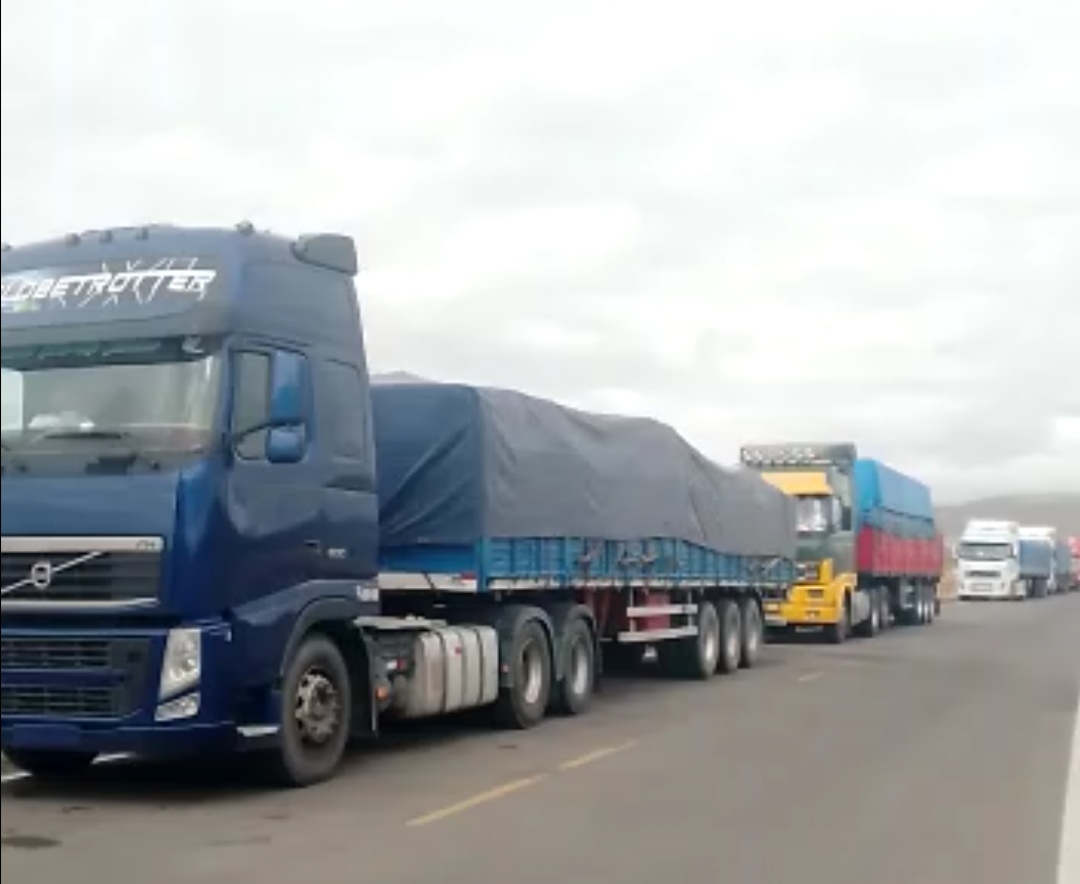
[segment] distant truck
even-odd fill
[[[1069,538],[1055,537],[1055,569],[1054,588],[1055,592],[1063,594],[1073,590],[1073,567],[1072,550],[1070,545]]]
[[[982,519],[973,519],[966,524],[955,549],[958,597],[962,601],[991,600],[1021,600],[1028,597],[1027,585],[1021,577],[1021,549],[1019,524],[1013,521]]]
[[[245,223],[232,231],[149,227],[91,232],[3,251],[2,706],[2,752],[37,776],[71,776],[106,752],[169,756],[249,750],[285,785],[304,786],[334,775],[350,738],[375,736],[386,719],[430,717],[483,706],[502,727],[532,728],[552,710],[579,715],[588,709],[604,660],[652,647],[670,674],[699,679],[754,666],[764,645],[763,599],[783,596],[795,577],[795,504],[757,476],[718,467],[664,425],[648,420],[588,415],[513,392],[432,384],[371,384],[354,281],[359,264],[353,240],[330,233],[291,239],[263,234]]]
[[[820,628],[832,643],[842,643],[852,634],[869,637],[896,623],[916,625],[931,624],[941,611],[938,590],[944,563],[943,539],[937,528],[930,490],[925,485],[875,460],[860,458],[854,443],[798,444],[745,445],[740,452],[740,462],[798,501],[798,582],[780,598],[766,599],[766,623],[774,630]]]
[[[1024,585],[1027,597],[1039,599],[1044,598],[1055,593],[1057,589],[1057,546],[1056,531],[1050,528],[1031,526],[1021,526],[1019,530],[1020,556],[1020,578]]]
[[[1080,536],[1072,536],[1068,540],[1071,562],[1069,587],[1072,592],[1080,592]]]

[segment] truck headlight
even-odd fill
[[[162,663],[159,692],[159,699],[164,700],[173,697],[198,685],[201,677],[202,635],[199,629],[182,628],[171,630],[168,635]]]

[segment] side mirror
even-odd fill
[[[272,372],[269,411],[269,428],[266,439],[266,459],[273,464],[295,464],[302,460],[306,452],[305,401],[308,388],[307,363],[303,356],[285,351],[277,351],[274,356]]]
[[[295,464],[302,461],[306,452],[306,434],[303,427],[279,427],[270,430],[267,435],[266,442],[266,458],[269,463],[277,465]]]
[[[300,355],[283,351],[278,351],[274,354],[272,370],[268,423],[273,428],[286,428],[301,427],[305,420],[305,401],[307,390],[306,360]]]

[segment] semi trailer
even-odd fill
[[[1068,538],[1068,544],[1071,562],[1070,571],[1070,579],[1069,584],[1071,591],[1077,592],[1080,591],[1080,536],[1072,536]]]
[[[1020,578],[1026,598],[1044,599],[1055,592],[1056,584],[1056,541],[1053,530],[1041,527],[1021,525],[1019,529],[1019,558]]]
[[[743,446],[739,458],[746,469],[756,472],[797,501],[798,567],[795,586],[766,601],[766,624],[775,631],[819,629],[834,643],[842,643],[853,634],[870,637],[895,624],[925,625],[933,622],[941,611],[938,590],[944,566],[944,541],[937,527],[931,492],[924,484],[876,460],[860,457],[855,443],[784,443]]]
[[[763,600],[785,596],[796,575],[795,503],[760,477],[715,465],[665,425],[650,420],[590,415],[512,391],[440,384],[372,384],[355,285],[359,259],[352,239],[332,233],[280,238],[243,223],[232,230],[153,227],[95,231],[2,251],[3,467],[2,490],[2,752],[38,776],[72,776],[103,754],[189,755],[247,752],[281,784],[303,787],[334,775],[351,740],[376,737],[387,722],[484,707],[500,727],[537,726],[549,712],[586,713],[605,666],[653,647],[662,668],[695,680],[754,666],[763,650]]]

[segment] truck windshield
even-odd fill
[[[797,498],[796,513],[797,532],[801,535],[820,535],[829,533],[835,530],[836,526],[835,509],[835,499],[827,496],[803,496]]]
[[[216,407],[220,364],[218,347],[202,339],[186,338],[4,348],[2,354],[3,439],[5,451],[32,455],[57,445],[93,449],[121,439],[160,451],[182,451],[203,447],[209,439]]]
[[[959,559],[967,561],[1002,561],[1008,559],[1012,556],[1012,548],[1010,544],[1002,543],[983,543],[961,542],[958,547],[957,554]]]

